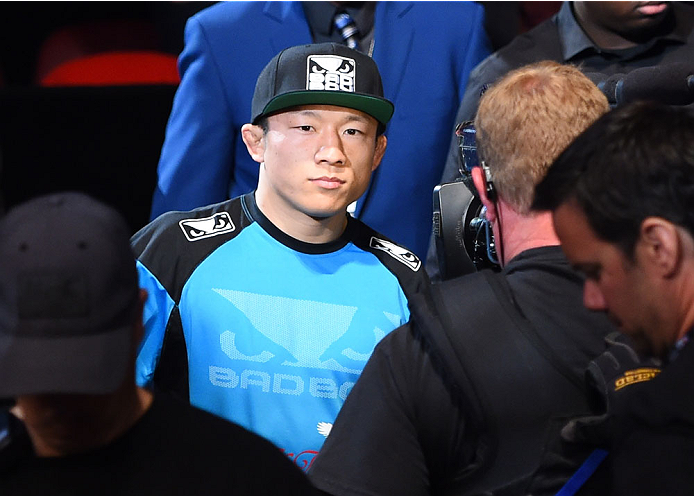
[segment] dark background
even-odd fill
[[[39,77],[42,50],[55,56],[56,48],[47,47],[52,35],[67,27],[94,25],[97,37],[104,21],[115,23],[119,21],[133,22],[137,29],[124,36],[111,35],[113,39],[104,38],[94,50],[145,49],[178,55],[183,46],[183,30],[187,17],[214,2],[0,2],[0,29],[3,41],[0,45],[0,191],[4,210],[35,196],[61,190],[77,190],[85,192],[114,206],[122,212],[134,232],[148,222],[151,197],[156,181],[156,168],[176,85],[152,85],[57,87],[42,87]],[[65,46],[66,56],[89,55],[88,47]]]
[[[72,2],[0,2],[0,31],[3,40],[0,44],[0,212],[34,196],[61,190],[80,190],[114,206],[122,212],[134,232],[148,222],[152,193],[156,183],[156,168],[175,91],[176,84],[46,87],[42,85],[42,76],[52,67],[69,60],[114,50],[151,50],[177,56],[183,48],[183,32],[187,18],[215,2],[109,2],[95,1]],[[514,36],[552,14],[559,6],[560,2],[482,2],[487,12],[486,27],[495,49],[501,47]],[[80,35],[58,36],[67,29],[79,28]]]

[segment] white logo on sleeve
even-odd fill
[[[333,424],[328,422],[322,422],[324,421],[317,423],[317,429],[318,433],[327,438],[330,433],[333,426]]]
[[[400,246],[388,241],[374,237],[371,237],[370,243],[370,247],[383,251],[387,253],[394,258],[404,264],[412,270],[417,271],[421,265],[420,259],[412,252]]]
[[[355,92],[356,74],[356,64],[354,59],[333,55],[312,55],[307,57],[307,69],[306,90],[321,90],[351,92]]]
[[[179,225],[188,241],[195,241],[226,233],[233,232],[235,228],[230,216],[227,212],[220,212],[210,217],[197,219],[186,219],[179,221]]]

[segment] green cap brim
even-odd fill
[[[266,106],[261,116],[267,115],[291,107],[303,105],[332,105],[359,110],[371,116],[384,125],[388,123],[394,112],[394,105],[388,100],[364,94],[335,91],[306,90],[282,94],[272,99]]]

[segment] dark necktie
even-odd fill
[[[350,48],[359,50],[359,45],[358,40],[359,32],[355,23],[351,16],[346,11],[341,11],[336,14],[334,20],[334,24],[339,31],[346,45]]]

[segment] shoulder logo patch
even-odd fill
[[[614,385],[616,391],[633,384],[649,381],[659,374],[661,370],[657,368],[650,368],[641,368],[627,371],[620,377],[615,380]]]
[[[179,225],[188,241],[195,241],[215,236],[226,233],[233,232],[235,228],[230,216],[227,212],[220,212],[210,217],[195,219],[186,219],[179,221]]]
[[[371,237],[370,242],[370,247],[386,252],[392,257],[404,264],[413,271],[417,271],[421,265],[420,259],[412,252],[398,245],[388,241],[374,237]]]

